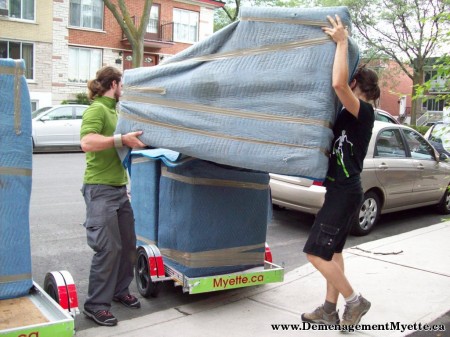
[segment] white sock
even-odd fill
[[[352,305],[358,303],[359,299],[359,296],[355,293],[357,292],[353,292],[349,297],[345,298],[346,303]]]

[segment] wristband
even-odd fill
[[[122,148],[123,146],[122,139],[122,135],[120,134],[116,134],[113,136],[114,144],[115,148]]]

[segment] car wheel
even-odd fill
[[[449,190],[450,186],[448,186],[441,200],[437,206],[439,213],[444,214],[450,214],[450,194]]]
[[[366,235],[371,232],[371,231],[377,222],[380,214],[380,201],[378,195],[374,192],[368,191],[364,196],[364,200],[354,222],[351,232],[354,235],[358,236],[362,236]]]

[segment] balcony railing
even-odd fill
[[[435,122],[443,120],[443,111],[426,111],[425,113],[418,118],[417,117],[416,124],[418,126],[425,125],[426,123],[431,122]]]
[[[169,44],[173,44],[173,31],[174,23],[172,22],[162,21],[158,20],[150,19],[148,24],[146,33],[144,35],[144,45],[149,46],[154,46],[155,43]],[[136,16],[132,17],[134,23],[137,28],[140,23],[140,18]],[[125,34],[122,35],[123,40],[127,41],[127,38]]]

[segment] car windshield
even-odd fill
[[[50,109],[51,109],[50,105],[49,107],[44,107],[36,110],[32,112],[32,118],[34,118],[38,116],[40,114]]]
[[[381,121],[395,124],[399,124],[398,123],[395,118],[388,113],[377,109],[375,111],[375,119]]]
[[[450,149],[450,124],[442,123],[437,123],[439,124],[435,124],[430,135],[429,140],[432,141],[442,144],[445,150],[449,151]]]

